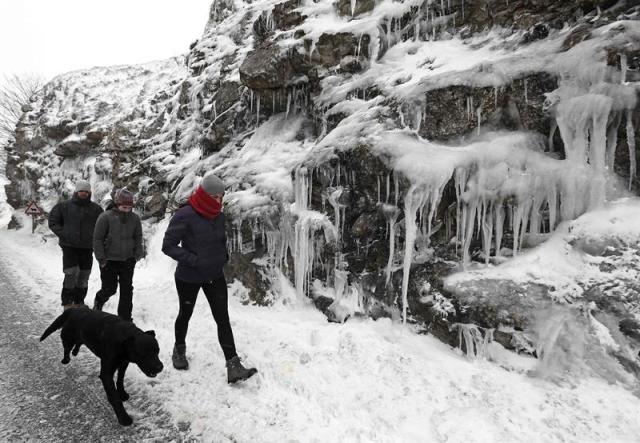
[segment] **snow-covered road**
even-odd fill
[[[49,442],[94,441],[122,442],[127,441],[168,441],[182,437],[181,433],[173,427],[157,401],[151,401],[135,384],[129,389],[132,398],[128,407],[137,424],[127,430],[119,425],[109,405],[98,377],[99,361],[85,349],[67,366],[61,365],[62,347],[57,333],[45,342],[39,343],[39,336],[62,308],[45,314],[36,306],[33,293],[34,287],[49,288],[49,283],[39,278],[42,271],[19,261],[22,257],[14,257],[4,246],[0,258],[0,441],[45,441]]]
[[[161,348],[160,356],[166,369],[153,381],[134,368],[127,375],[131,392],[168,412],[168,420],[156,418],[155,410],[135,401],[128,407],[138,425],[131,430],[112,430],[116,439],[133,432],[152,431],[160,419],[202,441],[273,442],[395,442],[399,441],[470,442],[634,442],[640,434],[640,400],[625,388],[594,379],[574,379],[572,384],[559,385],[530,376],[526,371],[536,362],[492,347],[492,361],[468,359],[431,337],[422,335],[389,320],[354,319],[342,325],[327,323],[323,315],[295,295],[293,289],[283,284],[281,301],[269,308],[242,305],[237,297],[230,298],[230,314],[240,356],[261,371],[254,378],[238,386],[227,386],[222,354],[217,344],[214,323],[202,297],[197,305],[186,342],[191,369],[186,372],[174,371],[170,362],[177,302],[172,277],[172,263],[158,251],[165,222],[146,230],[149,256],[139,264],[134,279],[134,320],[142,329],[155,329]],[[9,410],[11,392],[22,388],[25,402],[33,402],[33,396],[48,404],[50,397],[72,391],[77,379],[98,389],[98,379],[92,378],[98,362],[84,350],[82,359],[66,367],[59,366],[60,346],[55,337],[25,352],[42,362],[43,370],[59,381],[57,390],[45,390],[7,378],[6,371],[15,373],[21,364],[20,355],[6,355],[7,342],[34,340],[59,309],[59,288],[62,279],[59,248],[50,241],[45,243],[24,231],[0,231],[0,253],[4,283],[0,293],[3,311],[11,311],[17,300],[32,317],[8,321],[13,323],[27,321],[38,326],[20,325],[22,332],[9,335],[4,331],[7,315],[3,315],[1,413]],[[82,418],[105,422],[108,429],[114,421],[98,390],[98,410],[77,406],[83,412],[77,420],[52,422],[52,433],[84,432]],[[90,281],[90,303],[99,283],[96,271]],[[111,300],[104,309],[113,313],[117,300]]]

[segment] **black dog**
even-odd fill
[[[137,364],[144,374],[150,377],[155,377],[164,367],[158,357],[159,348],[154,331],[143,332],[132,323],[123,320],[118,316],[103,312],[90,310],[86,308],[72,308],[65,311],[47,328],[41,337],[40,342],[58,329],[62,328],[61,335],[64,351],[64,356],[61,362],[67,365],[70,361],[70,353],[76,356],[82,344],[86,345],[101,361],[100,378],[102,382],[109,402],[112,406],[120,424],[126,426],[131,424],[132,420],[125,410],[122,402],[128,400],[129,396],[124,389],[124,378],[125,372],[130,362]],[[116,368],[118,372],[117,379],[115,386],[113,379]]]

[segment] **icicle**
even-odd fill
[[[618,142],[618,131],[622,118],[622,112],[615,112],[611,120],[607,134],[607,140],[606,157],[605,161],[606,165],[610,172],[613,172],[614,165],[615,159],[615,154]]]
[[[364,33],[361,33],[358,40],[358,43],[356,51],[356,58],[359,58],[361,51],[361,44]]]
[[[260,106],[261,94],[259,93],[257,94],[256,111],[256,125],[259,124],[260,112]]]
[[[480,105],[476,110],[477,122],[477,134],[480,135],[481,131],[481,115],[482,109]]]
[[[404,210],[405,220],[405,245],[403,269],[402,291],[403,323],[406,323],[407,307],[407,298],[409,277],[417,231],[415,219],[417,210],[422,206],[422,201],[421,196],[416,185],[411,185],[405,197],[405,206]]]
[[[471,359],[485,357],[487,354],[487,347],[493,340],[493,329],[485,329],[484,335],[479,327],[473,324],[464,324],[458,323],[453,326],[458,330],[458,347],[462,350],[463,343],[466,356]]]
[[[272,92],[272,114],[275,114],[276,112],[276,94],[273,90]]]
[[[250,89],[250,112],[253,112],[253,105],[254,97],[254,93],[252,89]]]
[[[286,111],[285,118],[288,118],[289,112],[290,114],[291,96],[291,91],[289,90],[287,90],[287,94]]]
[[[390,191],[390,174],[387,174],[386,177],[386,194],[385,203],[389,203]]]
[[[621,83],[624,84],[626,83],[626,76],[628,68],[627,54],[620,54],[621,74]]]
[[[500,198],[495,205],[495,230],[496,234],[495,245],[495,256],[501,256],[501,246],[503,234],[504,220],[505,215],[504,210],[503,202]]]
[[[393,174],[394,182],[394,198],[395,198],[394,202],[395,206],[398,206],[399,196],[399,179],[396,173]]]
[[[357,0],[350,0],[351,12],[351,13],[352,18],[355,14],[356,4]]]
[[[420,20],[421,4],[419,4],[416,16],[414,30],[414,41],[418,41],[419,40],[420,28]]]
[[[339,187],[332,192],[328,197],[328,200],[334,210],[335,217],[334,221],[334,225],[337,233],[340,231],[341,223],[341,216],[339,199],[343,192],[343,188]],[[338,243],[340,243],[340,239],[338,237]]]
[[[497,110],[498,104],[498,88],[496,87],[494,87],[494,108],[496,108]]]
[[[630,173],[629,180],[629,190],[631,190],[634,179],[636,175],[636,169],[635,134],[632,117],[633,111],[632,109],[627,109],[627,122],[626,126],[627,142],[629,150]]]
[[[494,219],[491,215],[493,208],[491,202],[489,209],[489,215],[487,218],[487,206],[483,204],[482,219],[483,247],[484,251],[485,259],[485,263],[489,263],[491,244],[493,229],[493,223]]]
[[[550,152],[554,152],[554,146],[553,139],[556,131],[558,127],[557,123],[555,119],[551,119],[551,126],[548,138],[548,151]]]
[[[528,103],[528,82],[526,77],[523,81],[524,85],[524,93],[525,103],[529,104]]]
[[[395,254],[395,230],[397,219],[400,213],[400,211],[397,207],[389,205],[384,205],[383,210],[389,231],[389,255],[387,264],[385,272],[386,278],[386,285],[388,285],[390,280],[392,267],[393,263],[393,259]]]
[[[376,175],[377,185],[377,203],[379,203],[381,202],[380,198],[381,194],[380,176],[378,175]]]

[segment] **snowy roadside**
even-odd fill
[[[214,323],[202,296],[192,320],[187,341],[191,367],[187,373],[173,370],[169,361],[173,340],[173,323],[177,309],[171,262],[158,251],[166,222],[162,222],[148,235],[149,256],[139,265],[134,280],[134,320],[143,329],[155,329],[161,346],[161,357],[167,368],[156,380],[147,379],[137,368],[130,371],[129,379],[171,413],[178,427],[205,441],[337,441],[451,441],[455,442],[532,441],[636,441],[640,431],[637,415],[640,400],[624,388],[594,379],[577,380],[575,386],[560,386],[525,375],[529,360],[501,352],[497,344],[491,351],[498,363],[464,358],[430,336],[419,335],[388,320],[351,320],[344,325],[328,324],[323,315],[302,302],[265,308],[242,305],[236,297],[230,299],[230,314],[240,355],[260,370],[258,376],[240,386],[227,386],[223,358],[217,343]],[[25,231],[0,231],[0,253],[11,257],[16,274],[39,295],[36,305],[46,317],[59,313],[59,289],[62,278],[59,249],[52,240],[45,243]],[[100,282],[96,268],[90,281],[89,303]],[[116,297],[105,306],[107,311],[115,311]]]

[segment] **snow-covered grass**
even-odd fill
[[[294,303],[278,302],[271,308],[242,305],[236,297],[230,297],[230,314],[240,356],[261,371],[254,378],[238,386],[227,386],[223,358],[217,342],[215,326],[202,295],[198,301],[187,340],[190,371],[174,371],[170,362],[177,302],[172,276],[173,263],[158,250],[167,221],[147,229],[149,256],[139,264],[134,279],[134,319],[141,328],[156,330],[166,368],[157,379],[147,379],[139,370],[131,369],[128,381],[139,385],[152,398],[162,404],[180,426],[204,441],[302,441],[380,441],[446,441],[450,442],[541,441],[636,441],[640,428],[637,416],[640,400],[624,388],[591,378],[576,380],[573,387],[561,386],[527,375],[535,361],[508,353],[494,343],[490,350],[490,361],[467,359],[430,336],[422,335],[389,320],[353,319],[344,324],[328,324],[323,315],[297,296],[293,288],[285,286],[279,296]],[[59,289],[62,279],[60,250],[52,239],[44,243],[26,229],[17,232],[0,230],[0,251],[10,256],[23,286],[30,287],[44,316],[53,318],[59,311]],[[96,267],[90,282],[90,295],[99,288]],[[115,311],[116,296],[106,306],[106,311]]]

